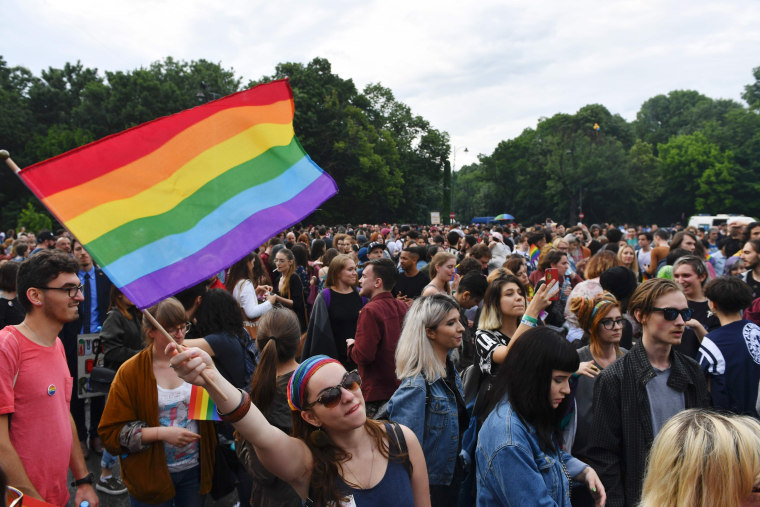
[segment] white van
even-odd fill
[[[692,226],[701,229],[706,230],[712,227],[716,227],[723,224],[726,224],[729,220],[738,222],[743,225],[745,225],[751,222],[758,221],[756,218],[742,215],[724,214],[720,214],[716,215],[695,215],[689,218],[688,227]]]

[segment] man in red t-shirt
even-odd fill
[[[67,471],[70,467],[76,483],[76,506],[86,499],[92,507],[98,507],[99,501],[92,486],[93,478],[88,472],[77,437],[77,430],[68,410],[74,382],[69,372],[62,343],[58,337],[63,325],[78,319],[78,305],[83,299],[81,283],[77,275],[79,267],[74,259],[59,251],[40,251],[22,263],[17,276],[18,299],[26,312],[26,319],[18,326],[8,326],[0,331],[0,466],[8,476],[8,484],[20,489],[24,494],[54,505],[64,506],[68,503]]]

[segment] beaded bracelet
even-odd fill
[[[217,406],[216,410],[222,421],[231,424],[239,421],[247,414],[250,409],[251,403],[250,396],[245,390],[238,388],[241,393],[241,399],[239,405],[232,411],[222,415]]]

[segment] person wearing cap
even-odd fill
[[[32,255],[40,251],[54,249],[56,244],[56,239],[54,235],[51,231],[47,230],[41,230],[38,234],[36,239],[37,245],[32,251],[30,255]]]
[[[219,389],[207,389],[223,421],[231,423],[245,440],[252,444],[262,465],[275,475],[292,486],[305,505],[374,505],[373,499],[382,498],[384,504],[396,507],[417,506],[430,506],[427,470],[423,453],[414,432],[401,425],[367,419],[361,388],[362,380],[357,371],[347,372],[338,361],[322,355],[311,357],[300,364],[293,373],[288,384],[287,395],[293,418],[293,437],[269,423],[244,390],[237,390],[219,374],[208,354],[199,349],[189,348],[175,355],[170,362],[178,376],[188,382],[207,387],[206,377],[213,379]]]

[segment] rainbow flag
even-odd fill
[[[538,264],[539,259],[540,255],[540,251],[538,247],[536,245],[532,244],[530,247],[529,256],[530,254],[530,262],[535,268]]]
[[[160,118],[23,169],[19,174],[23,181],[81,242],[114,284],[141,309],[224,270],[275,234],[303,219],[338,191],[335,181],[309,158],[295,136],[293,126],[294,106],[293,95],[287,79],[264,84],[171,116]]]
[[[201,420],[222,421],[217,412],[215,404],[206,390],[200,386],[192,385],[191,398],[188,411],[188,419]]]

